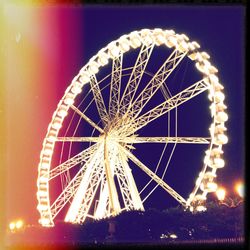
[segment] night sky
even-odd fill
[[[173,5],[147,6],[92,6],[74,7],[59,5],[49,6],[36,6],[16,7],[10,6],[6,8],[5,17],[6,36],[4,41],[6,62],[5,71],[5,101],[3,117],[5,122],[4,138],[6,142],[4,169],[6,176],[5,182],[6,188],[5,203],[6,222],[20,217],[29,223],[36,223],[39,215],[36,209],[36,181],[40,150],[52,115],[67,86],[82,67],[102,48],[122,35],[144,28],[152,28],[173,29],[177,34],[185,33],[191,40],[196,41],[201,45],[202,51],[206,51],[211,57],[212,64],[219,69],[219,78],[224,87],[225,103],[228,107],[229,120],[226,124],[228,131],[229,143],[223,148],[226,165],[224,169],[218,171],[218,180],[221,185],[229,188],[237,180],[244,178],[244,111],[245,95],[244,76],[245,72],[244,63],[244,8],[235,6],[177,6]],[[149,200],[146,207],[154,207],[165,208],[172,204],[167,193],[160,191]],[[181,167],[189,167],[181,163],[179,156],[175,164],[181,166],[178,171],[173,171],[169,181],[174,183],[175,178],[179,184],[180,192],[184,192],[184,185],[186,176],[181,176],[182,172]],[[145,157],[145,162],[150,161],[145,154],[138,151],[138,156]],[[9,15],[15,12],[20,13],[13,18]],[[204,154],[197,160],[202,161]],[[193,184],[194,179],[187,180]],[[197,158],[194,153],[191,158]],[[151,149],[145,149],[147,153]]]

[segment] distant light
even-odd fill
[[[225,198],[226,192],[224,188],[219,188],[218,190],[217,188],[216,194],[219,201],[223,201]]]
[[[11,222],[9,225],[9,229],[12,230],[14,230],[16,226],[16,223],[15,222]]]
[[[19,229],[23,227],[24,223],[22,220],[18,220],[15,225],[17,229]]]
[[[21,35],[19,31],[17,34],[16,32],[15,41],[16,39],[16,43],[20,43],[19,42],[21,38]]]
[[[240,197],[243,198],[244,196],[244,186],[242,182],[241,182],[237,184],[236,184],[235,188]]]
[[[178,238],[176,234],[171,234],[169,237],[173,239],[174,239]]]

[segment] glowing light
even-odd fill
[[[142,39],[143,43],[147,45],[148,46],[153,43],[153,40],[150,30],[146,29],[143,29],[141,32]]]
[[[164,43],[165,43],[165,39],[163,31],[160,29],[154,29],[153,33],[154,35],[155,40],[155,44],[158,46]]]
[[[201,54],[204,60],[206,60],[210,58],[210,55],[209,54],[205,52],[201,52]]]
[[[218,73],[218,70],[215,66],[211,65],[209,69],[209,73],[211,74]]]
[[[107,64],[108,64],[108,55],[104,52],[99,52],[98,55],[98,59],[97,60],[99,64],[103,66]]]
[[[172,36],[168,37],[168,38],[166,42],[166,45],[171,48],[172,47],[177,45],[177,40],[175,36]]]
[[[215,84],[219,82],[219,81],[218,77],[214,74],[210,74],[209,77],[210,80],[212,84]]]
[[[235,189],[241,198],[245,197],[244,196],[244,186],[242,182],[238,183],[237,183],[235,187]]]
[[[194,40],[191,44],[197,49],[201,48],[200,47],[200,45],[195,41]]]
[[[194,51],[195,50],[195,46],[191,43],[188,43],[188,48],[190,51]]]
[[[82,90],[81,87],[77,86],[73,86],[71,90],[72,93],[77,94],[81,93]],[[93,72],[95,71],[93,70],[92,70]]]
[[[39,196],[46,197],[47,196],[47,192],[45,191],[41,191],[41,190],[37,192],[37,196],[38,196],[41,197]]]
[[[178,50],[182,52],[184,52],[188,50],[188,43],[184,41],[181,41],[179,45],[178,46]]]
[[[215,192],[217,188],[217,184],[214,182],[208,182],[207,185],[207,190],[210,192]]]
[[[62,109],[61,108],[58,112],[58,115],[63,118],[67,116],[68,112],[66,110]],[[72,89],[73,91],[73,88]],[[80,90],[81,92],[81,89]],[[80,93],[80,92],[79,91],[79,93]]]
[[[130,49],[129,42],[126,37],[127,36],[122,36],[119,41],[119,46],[122,52],[126,52]]]
[[[48,178],[43,176],[42,176],[38,179],[42,182],[47,182],[48,180]]]
[[[134,49],[139,47],[141,45],[140,36],[139,37],[138,32],[134,31],[136,32],[131,32],[130,37],[130,41],[131,47],[135,48]]]
[[[58,122],[54,122],[53,124],[52,122],[52,127],[55,129],[60,129],[62,125],[62,124]]]
[[[96,74],[98,73],[99,69],[98,63],[94,61],[91,61],[89,64],[89,66],[88,71],[89,71],[91,75]]]
[[[46,218],[41,218],[43,219],[39,219],[39,223],[43,225],[48,225],[50,222],[50,220]]]
[[[47,205],[43,205],[39,204],[37,207],[38,210],[40,211],[44,211],[48,210],[48,206]]]
[[[81,74],[80,81],[84,84],[88,82],[89,82],[90,78],[89,79],[89,75],[86,71],[82,70],[80,72]]]
[[[114,58],[118,56],[120,51],[118,47],[116,46],[114,42],[111,42],[108,46],[108,51],[111,58]]]
[[[217,188],[216,195],[219,201],[223,201],[225,198],[226,192],[224,188],[219,188],[218,190]]]
[[[180,37],[186,41],[189,41],[189,37],[185,34],[180,34]]]
[[[66,97],[64,101],[64,103],[68,105],[72,105],[74,103],[74,99],[70,98],[71,97]]]
[[[14,230],[16,226],[15,222],[11,222],[9,225],[9,229],[12,230]]]
[[[206,207],[201,205],[200,205],[196,207],[196,211],[201,212],[206,211]]]
[[[225,161],[223,159],[219,158],[215,158],[214,160],[214,164],[216,168],[223,168],[225,165]]]
[[[44,150],[44,154],[47,155],[51,156],[53,153],[53,149],[48,149],[48,148]]]
[[[20,229],[24,226],[24,222],[22,220],[18,220],[15,225],[16,229]]]
[[[216,139],[216,143],[220,145],[222,144],[226,144],[228,141],[228,137],[226,135],[222,134],[218,134],[218,135]]]
[[[225,98],[225,96],[222,92],[218,91],[219,92],[215,92],[215,98],[216,102],[223,102]]]
[[[47,169],[51,166],[47,163],[42,163],[40,166],[41,169]]]
[[[175,239],[179,237],[175,234],[171,234],[169,237],[173,239]]]

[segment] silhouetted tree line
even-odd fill
[[[213,203],[209,204],[207,212],[202,212],[193,214],[188,211],[184,211],[182,207],[177,207],[160,211],[156,209],[152,208],[145,211],[130,211],[124,212],[112,219],[115,226],[115,231],[113,241],[128,243],[129,242],[161,242],[187,240],[223,238],[240,237],[244,236],[244,229],[243,206],[241,205],[235,208],[230,208]],[[68,223],[60,222],[56,223],[55,227],[49,228],[27,228],[23,234],[26,238],[27,234],[30,241],[44,242],[48,242],[75,244],[87,243],[94,244],[102,244],[108,241],[110,219],[106,219],[95,221],[89,219],[82,225],[73,225]],[[176,239],[170,236],[177,235]]]

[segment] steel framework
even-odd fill
[[[98,219],[116,215],[125,210],[144,210],[144,202],[138,189],[136,180],[132,172],[131,163],[143,171],[156,185],[161,187],[171,196],[181,204],[192,211],[205,211],[205,201],[207,193],[215,191],[217,186],[215,182],[217,168],[224,167],[222,146],[227,143],[225,123],[228,117],[225,111],[223,88],[217,76],[218,71],[209,61],[210,56],[205,52],[199,52],[200,45],[196,42],[190,42],[188,37],[183,34],[177,34],[172,30],[152,29],[143,29],[123,36],[109,44],[97,53],[80,71],[78,75],[74,78],[60,101],[49,125],[41,153],[38,171],[37,188],[38,210],[40,214],[40,223],[44,226],[54,226],[54,222],[62,210],[66,210],[65,222],[83,223],[87,217]],[[211,126],[209,130],[209,136],[178,136],[177,131],[177,117],[174,137],[168,130],[168,135],[162,136],[142,136],[141,130],[161,117],[168,115],[170,124],[170,111],[179,108],[207,90],[211,106]],[[204,164],[193,188],[187,200],[181,195],[163,179],[175,148],[179,144],[203,144],[209,146],[205,153]],[[136,155],[137,144],[153,144],[161,144],[174,146],[163,174],[159,176],[157,172],[165,151],[162,152],[155,171],[145,165]],[[194,63],[201,77],[197,82],[188,84],[186,88],[173,95],[168,87],[169,77],[179,66],[184,59]],[[147,72],[147,68],[157,47],[165,47],[166,51],[174,49],[153,75]],[[131,50],[135,50],[140,48],[133,66],[125,69],[122,62]],[[103,67],[109,67],[111,61],[111,73],[98,81],[98,72]],[[85,136],[80,128],[80,124],[88,124],[92,129],[92,133]],[[79,104],[74,103],[87,85],[89,91]],[[61,184],[61,189],[54,199],[50,193],[52,187]],[[160,91],[163,97],[157,104],[148,106]],[[61,155],[56,165],[56,148],[61,144]],[[65,133],[63,135],[64,121],[67,116],[70,121]],[[72,149],[77,145],[85,145],[84,149],[77,153]],[[94,115],[86,110],[94,106],[98,114]],[[88,95],[92,98],[88,105],[84,105]],[[146,84],[142,84],[145,75],[150,78]],[[122,87],[125,77],[129,78]],[[67,151],[68,157],[64,160]],[[105,80],[107,84],[103,87]],[[74,126],[73,132],[69,134]]]

